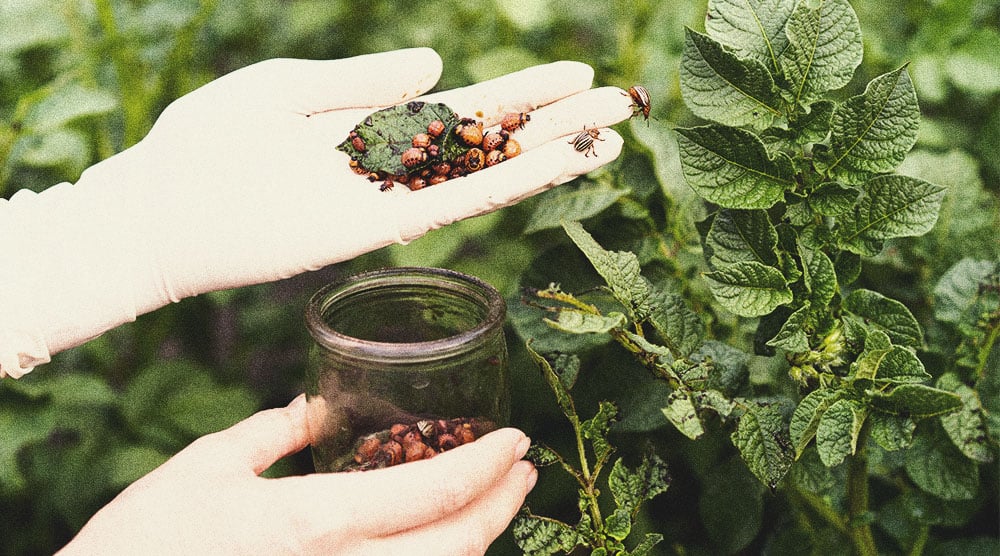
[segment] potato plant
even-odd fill
[[[942,277],[936,316],[966,321],[964,345],[976,353],[929,372],[918,354],[928,348],[923,328],[904,303],[856,283],[867,260],[880,255],[889,241],[926,234],[937,221],[947,188],[895,172],[917,140],[920,111],[906,65],[872,78],[861,93],[835,101],[830,94],[848,84],[862,60],[863,46],[859,20],[847,0],[819,2],[709,2],[705,34],[687,28],[680,65],[680,89],[686,106],[708,124],[675,128],[683,179],[706,204],[707,216],[696,223],[704,267],[697,277],[710,293],[711,313],[731,314],[753,329],[749,353],[727,354],[706,331],[706,319],[692,308],[679,281],[645,276],[639,253],[605,249],[579,222],[565,219],[576,199],[549,208],[602,280],[594,284],[609,305],[588,302],[592,294],[568,292],[555,282],[527,292],[526,302],[543,310],[546,324],[568,335],[606,335],[664,384],[661,397],[648,400],[681,435],[696,441],[712,426],[724,428],[749,471],[771,491],[782,489],[802,498],[860,554],[880,554],[872,527],[869,481],[886,459],[900,461],[882,477],[906,484],[899,489],[951,501],[976,499],[980,488],[979,465],[994,463],[998,430],[993,415],[998,360],[994,350],[1000,318],[999,261],[962,259]],[[557,339],[548,358],[531,350],[578,438],[580,469],[573,469],[559,454],[540,446],[538,463],[558,462],[580,482],[580,522],[571,524],[525,511],[515,522],[514,534],[525,553],[548,554],[587,545],[593,554],[647,554],[663,536],[650,532],[630,550],[622,543],[629,534],[635,505],[666,491],[666,465],[653,455],[643,458],[640,473],[629,472],[631,492],[623,494],[619,459],[608,481],[616,509],[602,521],[594,478],[612,454],[606,431],[619,409],[604,401],[595,417],[580,424],[569,389],[581,371],[579,359],[568,358]],[[756,393],[735,376],[733,358],[765,357],[784,375],[781,395]],[[919,552],[923,539],[904,539],[904,548]],[[584,438],[593,442],[592,472],[583,446]],[[955,279],[964,284],[961,294],[949,286]]]

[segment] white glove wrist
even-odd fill
[[[17,270],[9,273],[0,287],[0,373],[16,377],[49,360],[51,354],[80,344],[119,324],[134,320],[137,314],[136,285],[144,281],[140,274],[148,271],[149,265],[139,248],[140,238],[122,231],[128,229],[123,220],[129,213],[121,204],[106,197],[107,190],[85,186],[86,178],[76,185],[61,183],[37,194],[23,189],[6,202],[0,202],[0,252],[5,256],[5,267]],[[116,157],[101,164],[116,164]]]

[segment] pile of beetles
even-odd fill
[[[382,468],[408,462],[431,458],[440,453],[473,441],[495,427],[480,420],[468,418],[456,418],[452,419],[424,419],[411,423],[395,423],[386,431],[366,436],[359,440],[353,458],[355,465],[351,470],[362,470]]]
[[[393,188],[396,183],[404,184],[411,190],[417,190],[470,174],[517,156],[522,153],[521,144],[512,136],[531,120],[530,114],[522,112],[507,113],[501,118],[499,131],[484,131],[484,122],[460,117],[445,105],[415,101],[376,112],[354,127],[338,149],[350,155],[350,166],[355,173],[366,177],[385,191]],[[599,128],[585,128],[567,143],[586,156],[596,156],[595,141],[602,141]],[[643,86],[637,84],[627,91],[632,100],[633,116],[641,114],[648,120],[650,108],[649,94]]]
[[[521,154],[521,145],[512,135],[530,121],[530,115],[525,113],[509,113],[503,117],[498,132],[485,131],[483,122],[468,118],[460,118],[443,104],[429,105],[417,101],[377,112],[356,126],[339,148],[351,155],[350,167],[357,173],[380,185],[381,190],[389,190],[397,183],[405,184],[410,190],[417,190],[476,172]]]

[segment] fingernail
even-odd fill
[[[526,492],[530,492],[534,487],[537,481],[538,477],[538,472],[536,468],[532,467],[526,478]]]
[[[525,436],[517,445],[515,449],[515,459],[519,460],[523,458],[527,452],[530,447],[531,443],[530,437]]]

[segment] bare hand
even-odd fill
[[[523,457],[530,441],[516,429],[502,429],[431,459],[373,471],[323,474],[267,479],[258,475],[283,456],[303,449],[307,444],[305,402],[301,395],[287,407],[260,412],[224,431],[202,437],[128,488],[93,517],[61,554],[321,554],[481,554],[506,527],[535,483],[536,471]]]

